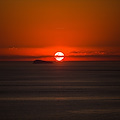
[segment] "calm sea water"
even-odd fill
[[[52,64],[32,64],[32,62],[0,62],[0,120],[119,120],[120,118],[120,62],[60,62]]]

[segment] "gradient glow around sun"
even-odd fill
[[[55,59],[58,61],[62,61],[64,58],[64,54],[61,52],[56,52],[55,55]]]

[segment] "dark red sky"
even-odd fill
[[[120,12],[120,1],[118,0],[76,0],[0,0],[0,17],[1,15],[0,24],[0,60],[21,59],[29,59],[33,57],[33,59],[40,56],[53,56],[56,51],[60,51],[64,52],[68,56],[78,56],[87,55],[94,56],[101,55],[102,51],[104,56],[111,56],[115,55],[119,56],[120,54]],[[110,59],[110,57],[107,58]]]

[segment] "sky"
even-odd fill
[[[23,60],[21,61],[28,60],[40,59],[49,60],[54,60],[54,54],[58,51],[62,51],[65,55],[65,60],[71,60],[69,61],[80,60],[86,61],[93,60],[120,60],[120,6],[120,0],[1,0],[0,3],[0,61],[19,60]]]

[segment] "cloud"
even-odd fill
[[[29,56],[15,55],[10,55],[8,56],[0,56],[0,59],[36,59],[41,58],[54,57],[52,56]],[[65,57],[119,57],[120,59],[120,55],[70,55],[68,56]]]
[[[5,56],[0,56],[0,59],[32,59],[30,58],[35,59],[40,58],[53,57],[51,56],[28,56],[16,55],[7,55],[9,56],[5,55],[7,56],[3,55]]]
[[[111,50],[113,51],[107,50],[109,51],[105,50],[97,50],[99,51],[94,50],[92,51],[88,50],[84,50],[82,51],[72,51],[71,50],[70,55],[79,56],[86,56],[84,55],[89,56],[119,56],[120,54],[120,52],[118,51]]]
[[[113,57],[119,57],[120,59],[120,55],[69,55],[69,57],[110,57],[108,58]]]

